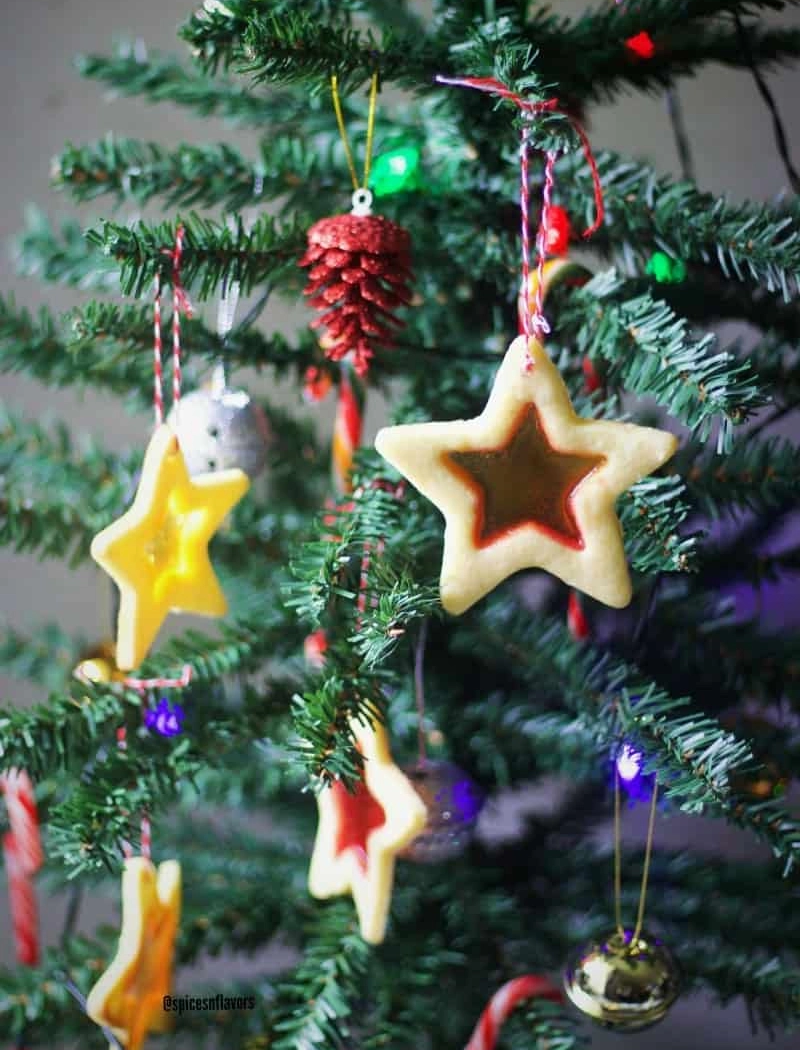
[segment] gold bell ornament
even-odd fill
[[[660,941],[643,931],[634,939],[631,932],[619,933],[615,931],[609,938],[597,940],[577,951],[568,963],[564,977],[564,986],[569,999],[583,1013],[602,1026],[622,1032],[638,1031],[661,1020],[680,992],[680,972],[674,957]]]
[[[601,1026],[623,1033],[637,1031],[653,1025],[662,1019],[680,992],[681,976],[677,962],[665,945],[643,929],[643,924],[657,801],[657,782],[653,784],[643,870],[636,923],[633,931],[624,929],[621,916],[621,828],[620,773],[618,760],[614,765],[614,888],[616,928],[610,935],[601,937],[578,949],[569,960],[563,975],[563,985],[568,998],[578,1010]]]

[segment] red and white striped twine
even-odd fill
[[[522,287],[527,290],[529,286],[530,272],[529,172],[529,158],[528,143],[529,131],[528,127],[523,127],[521,132],[520,155],[520,202],[521,224],[522,270]],[[522,323],[523,333],[530,338],[532,332],[532,328],[530,306],[526,290],[522,310]]]
[[[189,318],[192,314],[191,304],[180,282],[180,268],[185,232],[183,224],[177,224],[174,249],[167,252],[172,261],[173,310],[172,319],[173,351],[173,405],[179,404],[181,389],[181,322],[180,318],[182,311]],[[154,404],[156,424],[160,425],[164,419],[163,376],[162,354],[163,350],[161,327],[161,274],[157,269],[154,279]]]
[[[365,541],[361,560],[359,580],[359,591],[357,599],[357,607],[358,615],[356,625],[359,630],[362,623],[362,618],[366,608],[369,569],[371,561],[371,555],[372,545],[370,541]]]
[[[26,771],[21,769],[11,768],[0,776],[0,792],[4,793],[10,829],[15,841],[16,855],[25,875],[32,875],[41,868],[44,860],[35,795],[32,783]]]
[[[184,664],[180,678],[151,678],[147,679],[129,678],[122,679],[122,685],[142,692],[152,689],[185,688],[190,684],[193,676],[193,669],[191,665]]]
[[[369,571],[372,554],[372,545],[370,541],[365,541],[363,548],[359,577],[359,591],[357,599],[357,608],[356,629],[360,631],[363,621],[363,615],[366,610],[369,584]],[[406,489],[404,480],[394,484],[384,479],[375,479],[370,483],[369,488],[378,488],[389,493],[399,500],[404,497]],[[376,556],[380,558],[385,549],[385,537],[379,537],[375,549]],[[362,486],[353,493],[355,498],[359,498],[365,492]],[[378,600],[376,595],[372,597],[371,607],[377,606]]]
[[[529,315],[530,307],[528,293],[523,296],[523,311],[528,314],[526,331],[526,335],[532,335],[538,339],[551,330],[544,316],[543,310],[544,294],[544,269],[546,254],[547,223],[550,211],[554,181],[554,165],[556,156],[553,151],[548,151],[546,155],[544,174],[543,195],[536,245],[537,249],[537,281],[535,299],[535,309],[532,319]],[[525,366],[528,371],[532,366],[530,355],[526,354]],[[528,289],[528,283],[525,279],[523,287]]]
[[[147,814],[142,814],[140,828],[140,845],[141,855],[149,859],[151,855],[152,832],[151,823]],[[118,750],[127,750],[127,728],[123,726],[118,728],[116,733]],[[128,840],[122,838],[121,845],[123,855],[126,860],[133,856],[133,847]]]
[[[494,1050],[502,1025],[520,1002],[534,998],[544,998],[557,1002],[563,1001],[563,996],[559,989],[546,978],[535,975],[526,975],[507,982],[494,994],[481,1016],[465,1050]]]
[[[553,170],[556,154],[549,150],[546,155],[542,205],[537,240],[537,264],[538,280],[534,313],[531,317],[528,295],[530,267],[528,136],[529,128],[524,126],[521,133],[520,156],[520,171],[521,177],[520,198],[522,246],[522,275],[524,292],[521,321],[524,335],[539,338],[550,330],[543,313],[543,272],[546,250],[546,223],[551,200],[554,178]],[[602,190],[597,166],[587,135],[578,121],[570,114],[561,109],[557,98],[537,101],[530,101],[515,93],[500,81],[493,78],[455,78],[437,75],[435,81],[445,84],[472,88],[510,100],[524,113],[532,117],[551,112],[560,112],[570,121],[580,140],[593,180],[595,208],[595,222],[584,232],[583,237],[590,237],[602,224],[604,213]],[[527,349],[523,368],[528,372],[533,364]]]

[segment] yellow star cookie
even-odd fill
[[[120,670],[130,670],[141,662],[170,610],[217,617],[225,614],[227,603],[208,556],[208,542],[226,515],[249,488],[249,480],[242,470],[232,469],[190,478],[177,439],[167,424],[157,427],[145,454],[138,490],[131,508],[92,540],[91,555],[112,578],[120,589],[120,608],[117,627],[116,661]]]
[[[170,1024],[170,1015],[163,1010],[163,997],[171,992],[173,949],[179,920],[181,892],[179,863],[173,860],[161,863],[157,870],[148,858],[134,857],[126,860],[122,880],[122,924],[116,956],[90,991],[86,1004],[87,1015],[98,1024],[110,1029],[127,1050],[140,1050],[149,1031],[165,1032]]]
[[[408,779],[392,761],[386,729],[376,723],[372,728],[354,720],[352,727],[365,761],[363,779],[353,795],[337,782],[318,793],[319,824],[309,870],[309,889],[313,897],[324,898],[351,893],[358,913],[361,935],[367,943],[378,944],[384,939],[392,890],[396,855],[423,830],[428,812]]]
[[[375,443],[377,450],[444,514],[446,524],[440,586],[443,607],[452,614],[462,613],[510,575],[522,569],[540,567],[611,607],[623,607],[631,600],[631,585],[613,501],[629,486],[664,463],[676,450],[677,438],[664,431],[630,424],[580,418],[576,415],[563,380],[541,344],[532,337],[528,343],[533,369],[524,372],[526,336],[513,341],[503,360],[485,410],[475,419],[396,426],[379,431]]]

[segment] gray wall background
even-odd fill
[[[109,100],[98,85],[81,81],[71,69],[71,56],[80,51],[107,51],[115,37],[140,37],[150,49],[179,49],[173,30],[189,13],[192,5],[180,0],[2,0],[5,31],[0,62],[0,238],[4,246],[21,225],[24,206],[33,200],[59,216],[77,211],[49,190],[49,162],[67,140],[77,143],[93,140],[112,128],[117,134],[166,142],[227,140],[252,149],[252,139],[213,120],[196,120],[171,107],[149,107],[135,100]],[[741,199],[770,200],[787,186],[774,145],[769,117],[749,75],[714,67],[680,86],[700,187]],[[50,619],[95,638],[107,634],[107,587],[90,565],[73,572],[54,560],[41,563],[1,550],[0,561],[0,617],[20,629]],[[128,416],[110,399],[90,392],[50,391],[22,377],[0,375],[2,400],[36,418],[61,418],[79,432],[90,432],[113,448],[142,447],[150,424],[149,416]],[[606,147],[649,158],[661,172],[678,172],[675,148],[663,102],[656,98],[629,97],[592,114],[590,132],[595,149]],[[769,1046],[765,1033],[752,1040],[744,1008],[711,1009],[703,997],[684,997],[658,1029],[626,1040],[627,1047],[702,1047],[707,1049]],[[761,856],[751,839],[697,820],[676,818],[659,822],[659,842],[701,848],[714,855]],[[21,303],[34,307],[43,302],[57,311],[71,307],[81,294],[17,279],[6,249],[0,255],[0,289],[14,291]],[[796,105],[799,81],[796,71],[782,71],[769,77],[800,160],[800,119]],[[41,889],[45,943],[55,942],[63,918],[64,900]],[[272,307],[262,323],[266,329],[294,326],[308,320],[303,308]],[[115,897],[99,897],[83,911],[82,927],[86,929],[115,916]],[[27,704],[38,696],[23,684],[0,678],[1,702]],[[10,928],[4,892],[0,890],[0,965],[11,962]],[[232,966],[245,973],[251,962],[224,960],[203,968],[202,980],[222,979]],[[512,829],[515,813],[532,799],[508,799],[493,807],[492,822],[500,815]],[[108,200],[76,213],[87,218],[132,215],[125,207],[116,213]],[[626,835],[635,841],[642,838],[644,817],[634,812],[626,822]],[[275,395],[262,379],[242,374],[236,377],[253,391]],[[375,433],[382,407],[375,402],[368,415],[366,441]],[[586,7],[582,0],[562,0],[552,5],[568,15]],[[617,1036],[598,1032],[593,1045],[603,1048],[617,1046]],[[284,390],[278,395],[307,412],[295,391]],[[180,991],[191,992],[194,974],[181,976]],[[770,1045],[786,1050],[798,1042],[787,1036]],[[329,408],[315,409],[322,426],[329,425]],[[772,20],[800,24],[797,11]]]

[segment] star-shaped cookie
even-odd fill
[[[243,470],[233,469],[190,477],[177,438],[166,424],[157,427],[146,450],[136,497],[128,511],[94,538],[90,554],[111,577],[120,589],[120,608],[117,627],[116,662],[121,671],[140,665],[169,611],[215,616],[225,615],[227,603],[208,556],[208,542],[227,514],[249,488],[249,480]]]
[[[440,586],[443,607],[452,614],[461,614],[510,575],[522,569],[541,567],[574,587],[612,607],[624,607],[631,599],[631,584],[613,501],[629,486],[667,461],[677,448],[677,439],[667,432],[638,425],[580,418],[574,411],[564,382],[542,345],[534,337],[527,340],[533,367],[525,371],[526,336],[513,341],[503,360],[484,411],[475,419],[405,425],[381,429],[375,440],[376,449],[443,513],[446,524]]]
[[[90,991],[86,1004],[87,1015],[98,1024],[110,1029],[127,1050],[140,1050],[149,1031],[165,1032],[170,1026],[170,1015],[163,1010],[163,997],[171,992],[173,950],[179,919],[181,895],[180,865],[174,860],[164,862],[156,869],[148,858],[133,857],[126,860],[122,880],[122,924],[116,956]]]
[[[406,776],[392,761],[386,730],[379,724],[367,725],[354,721],[352,725],[358,746],[365,759],[363,778],[355,793],[351,794],[338,781],[318,793],[319,824],[309,870],[309,889],[313,897],[324,898],[351,893],[355,903],[362,937],[369,943],[376,944],[383,942],[391,898],[396,854],[423,830],[427,818],[426,808]]]

